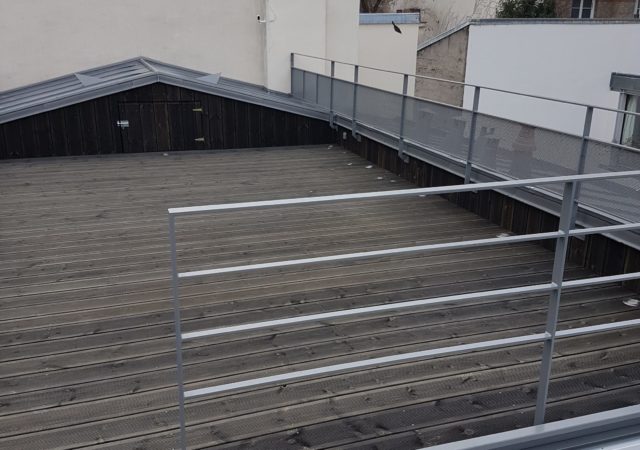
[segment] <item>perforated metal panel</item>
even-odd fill
[[[292,78],[292,93],[293,97],[297,98],[302,99],[304,94],[303,89],[303,74],[304,72],[298,69],[293,69],[291,74]]]
[[[559,132],[538,128],[525,124],[478,113],[477,117],[475,145],[472,157],[472,161],[476,164],[511,178],[521,179],[551,176],[569,175],[578,173],[581,144],[581,138]],[[550,186],[545,188],[560,193],[560,187]]]
[[[303,95],[304,100],[314,103],[318,102],[317,80],[318,76],[314,73],[308,72],[304,72]]]
[[[640,178],[583,183],[579,200],[586,205],[630,221],[640,221]],[[585,165],[585,173],[598,173],[610,171],[614,172],[640,169],[640,152],[627,149],[611,144],[590,140],[587,145]]]
[[[476,112],[476,123],[471,160],[473,164],[508,178],[523,179],[577,174],[582,170],[586,173],[631,170],[640,168],[640,152],[612,144],[589,140],[581,168],[582,137]],[[473,112],[460,108],[413,97],[405,99],[403,138],[458,160],[466,161],[469,153]],[[579,200],[582,204],[627,221],[640,221],[640,180],[615,180],[603,182],[584,183]],[[386,139],[400,138],[403,102],[403,95],[358,84],[356,102],[356,121],[385,133]],[[331,77],[307,72],[303,82],[298,70],[294,69],[294,95],[329,110],[332,93],[333,95],[333,110],[349,120],[353,115],[354,83],[337,79],[333,81],[333,94],[331,91]],[[548,185],[540,188],[561,195],[561,187]]]
[[[400,130],[400,123],[402,104],[402,95],[380,90],[359,84],[357,92],[356,117],[358,121],[395,134],[399,134]]]
[[[404,134],[406,138],[458,158],[466,158],[468,150],[471,117],[471,113],[458,108],[413,98],[408,98],[406,104]]]
[[[350,118],[353,114],[353,83],[347,82],[342,80],[334,79],[334,110],[338,113]]]
[[[322,107],[326,109],[330,109],[331,87],[331,78],[323,75],[318,75],[317,81],[318,85],[318,99],[317,104]]]

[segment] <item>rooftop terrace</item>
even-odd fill
[[[177,447],[177,404],[174,335],[169,288],[168,207],[408,188],[407,182],[336,146],[205,152],[163,153],[0,161],[0,275],[3,288],[0,294],[0,448],[167,449]],[[527,345],[373,368],[211,396],[187,403],[189,448],[375,448],[382,449],[415,448],[532,425],[542,344]],[[554,254],[534,243],[521,243],[491,247],[382,257],[365,260],[231,274],[185,282],[181,291],[184,331],[385,303],[549,282]],[[545,331],[548,294],[435,305],[384,316],[352,317],[185,343],[185,375],[189,389],[355,360]],[[220,215],[187,217],[179,226],[179,263],[185,270],[497,236],[506,231],[442,198],[415,196],[409,197],[266,210],[230,211]],[[558,340],[546,419],[550,421],[640,403],[640,329],[633,328]],[[622,303],[632,294],[616,285],[565,290],[560,311],[560,329],[638,318],[637,312]],[[591,276],[585,269],[569,263],[566,279]]]

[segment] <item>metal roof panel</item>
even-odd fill
[[[294,98],[288,94],[268,91],[262,86],[222,77],[218,74],[211,74],[158,61],[148,58],[140,57],[75,73],[22,87],[0,92],[0,123],[7,122],[107,95],[158,82],[184,87],[199,91],[308,116],[326,119],[328,114],[316,106]]]

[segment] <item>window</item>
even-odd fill
[[[593,18],[594,14],[595,4],[595,0],[572,0],[571,17],[574,18],[580,18],[584,19]]]
[[[638,148],[640,148],[640,116],[624,114],[621,133],[620,143],[627,146]],[[640,95],[630,95],[626,94],[626,101],[625,110],[640,113]]]

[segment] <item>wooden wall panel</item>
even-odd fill
[[[272,109],[163,84],[157,83],[21,119],[0,125],[0,159],[158,151],[168,151],[322,144],[334,142],[334,134],[326,122]],[[116,120],[129,119],[130,128],[123,130],[116,126]],[[203,108],[201,113],[192,111],[198,107]],[[194,141],[204,136],[204,142]]]

